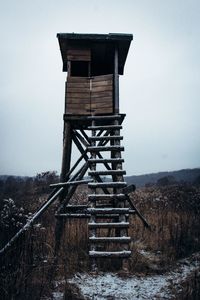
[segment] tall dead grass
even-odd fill
[[[87,219],[69,219],[64,222],[63,227],[64,228],[59,250],[56,258],[54,257],[55,241],[55,225],[54,210],[50,209],[36,225],[28,232],[26,232],[22,239],[11,249],[1,261],[0,286],[1,299],[43,299],[50,296],[55,287],[55,281],[65,280],[75,272],[90,271],[90,261],[88,255],[89,246],[88,243],[88,232]],[[137,216],[131,216],[129,234],[132,238],[131,246],[132,254],[129,266],[130,272],[157,273],[163,272],[179,258],[187,256],[196,251],[200,250],[199,230],[200,226],[200,220],[199,216],[200,208],[200,188],[192,186],[175,185],[167,187],[153,187],[140,189],[131,195],[133,201],[151,225],[151,231],[145,228]],[[105,270],[117,270],[120,264],[117,260],[108,259],[101,262],[100,269]]]

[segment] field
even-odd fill
[[[78,286],[78,281],[72,279],[78,276],[91,276],[102,276],[102,274],[115,274],[121,278],[133,278],[145,280],[149,279],[153,276],[165,276],[172,281],[170,287],[171,294],[166,294],[166,299],[199,299],[199,266],[192,267],[199,258],[200,244],[200,217],[200,188],[199,184],[182,183],[152,185],[137,189],[131,196],[134,203],[147,220],[151,226],[151,230],[144,227],[140,219],[135,215],[130,217],[130,229],[132,255],[129,260],[128,273],[124,274],[120,271],[119,262],[108,259],[99,263],[99,273],[91,275],[91,268],[88,256],[88,240],[87,219],[67,219],[61,224],[56,222],[54,215],[58,203],[49,208],[37,223],[20,238],[1,258],[0,290],[2,299],[84,299]],[[47,197],[48,191],[47,184],[58,179],[50,174],[45,177],[39,176],[33,180],[17,181],[7,186],[1,186],[1,200],[0,204],[1,216],[1,247],[25,222]],[[170,271],[180,269],[184,261],[192,270],[184,277],[180,271],[178,284],[173,284],[173,277],[168,276]],[[87,188],[82,186],[73,197],[73,203],[83,204],[87,202]],[[89,299],[124,299],[112,294],[112,298],[107,295],[103,298],[86,298]],[[140,296],[139,300],[147,298]]]

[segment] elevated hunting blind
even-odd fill
[[[77,34],[73,33],[69,34],[61,33],[57,35],[59,41],[63,64],[63,71],[67,73],[65,106],[65,113],[75,115],[99,115],[119,113],[119,75],[122,75],[124,70],[124,66],[132,38],[132,35],[128,34]]]
[[[127,265],[127,258],[131,255],[130,246],[131,239],[128,232],[130,214],[137,214],[148,228],[148,224],[136,208],[128,194],[134,190],[134,186],[127,186],[123,176],[127,173],[123,169],[123,162],[122,153],[125,149],[120,145],[123,137],[120,133],[125,115],[119,113],[119,75],[123,75],[125,63],[132,38],[132,34],[91,34],[57,33],[63,64],[63,71],[67,73],[65,96],[62,169],[59,183],[50,185],[54,189],[44,204],[27,223],[0,252],[3,253],[17,238],[27,228],[59,197],[60,205],[56,213],[58,227],[64,230],[63,219],[70,218],[88,218],[89,246],[89,255],[92,259],[93,270],[97,267],[97,260],[103,258],[121,258],[123,268]],[[90,191],[85,205],[75,205],[70,201],[79,184],[87,184]],[[72,141],[79,151],[81,155],[71,167]],[[90,179],[84,180],[85,174]]]

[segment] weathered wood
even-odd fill
[[[92,111],[93,108],[95,111],[97,110],[101,111],[99,110],[106,109],[111,109],[112,111],[112,107],[111,103],[110,103],[106,101],[101,101],[97,103],[92,103],[92,101],[89,107]]]
[[[85,151],[80,142],[74,133],[72,136],[72,138],[76,146],[77,147],[81,154],[83,154]],[[86,162],[88,162],[89,158],[87,154],[88,153],[84,154],[83,158],[84,158]]]
[[[126,171],[122,170],[108,170],[106,171],[92,171],[88,172],[88,175],[91,176],[98,174],[99,175],[125,175],[126,173]]]
[[[79,185],[86,184],[90,182],[92,182],[92,180],[81,180],[79,181],[71,181],[58,183],[52,184],[50,184],[50,187],[62,187],[74,185]]]
[[[59,214],[55,214],[55,217],[58,218],[90,218],[91,216],[90,214],[84,213],[63,213]]]
[[[67,179],[66,176],[70,169],[71,157],[72,135],[71,137],[71,126],[70,122],[65,122],[64,124],[63,141],[63,151],[62,164],[61,171],[60,180],[63,181]]]
[[[102,86],[113,86],[113,80],[111,79],[107,79],[109,80],[99,81],[94,81],[93,79],[92,84],[92,88],[94,88]]]
[[[91,143],[89,139],[89,137],[83,129],[80,129],[80,131],[83,136],[88,143],[89,145]]]
[[[68,81],[67,84],[68,87],[71,88],[77,88],[77,89],[81,88],[90,89],[90,86],[89,81],[83,82],[80,81],[80,82],[75,81],[75,82]]]
[[[70,109],[76,109],[83,110],[83,111],[87,109],[90,110],[91,108],[90,103],[67,103],[67,110]]]
[[[82,146],[79,141],[75,135],[73,135],[72,138],[77,147],[82,154],[84,151],[83,147]],[[86,162],[87,164],[89,159],[86,153],[83,158],[84,158]],[[97,180],[100,182],[102,182],[102,180],[99,175],[96,175]],[[103,188],[104,192],[107,194],[109,194],[109,191],[105,188]]]
[[[124,159],[120,158],[103,159],[94,159],[90,158],[88,161],[89,164],[94,163],[98,163],[96,164],[104,163],[102,164],[107,163],[113,163],[111,162],[119,163],[123,163],[124,161]]]
[[[86,147],[87,147],[91,144],[86,141],[88,140],[85,140],[85,139],[77,130],[73,130],[73,132],[78,138],[81,143]]]
[[[91,49],[68,49],[67,52],[67,59],[71,61],[91,61]]]
[[[111,91],[97,91],[99,92],[95,91],[97,92],[93,92],[92,97],[93,101],[95,98],[107,97],[111,98],[113,94],[113,92]]]
[[[151,230],[151,227],[147,221],[142,215],[140,212],[135,206],[131,200],[129,196],[127,199],[127,200],[129,203],[132,209],[134,209],[136,213],[139,217],[143,223],[145,227]]]
[[[77,185],[73,186],[72,185],[69,189],[68,193],[66,197],[62,202],[58,210],[57,209],[57,213],[59,213],[63,211],[63,208],[64,210],[67,204],[68,206],[69,201],[75,192],[77,187]],[[88,169],[88,163],[86,162],[76,174],[71,178],[69,179],[73,180],[78,179],[76,180],[81,180],[84,176]]]
[[[119,243],[130,243],[131,239],[130,237],[89,237],[89,240],[96,243],[105,243],[109,242],[116,243],[114,242]]]
[[[112,169],[108,163],[104,162],[104,166],[105,166],[107,170],[112,170]],[[99,158],[99,159],[103,159],[103,158],[100,152],[98,152],[96,153]]]
[[[89,93],[90,91],[89,86],[89,84],[87,88],[85,87],[75,87],[67,85],[69,86],[67,86],[68,90],[67,88],[68,93]]]
[[[136,211],[134,210],[130,210],[128,211],[130,212],[121,214],[117,213],[110,213],[112,214],[106,213],[97,213],[95,214],[96,218],[97,220],[97,218],[101,220],[102,222],[102,219],[107,219],[105,220],[111,219],[113,220],[115,218],[120,221],[120,217],[122,216],[126,218],[130,217],[129,216],[129,215],[136,214]],[[125,234],[120,235],[122,236]]]
[[[120,125],[104,125],[100,126],[90,126],[89,125],[88,130],[111,130],[122,129],[122,126]]]
[[[78,109],[72,108],[74,109],[68,109],[68,114],[72,114],[73,116],[73,114],[80,115],[88,115],[92,112],[89,110]]]
[[[66,95],[66,112],[73,114],[88,115],[92,113],[99,114],[105,113],[103,114],[113,113],[113,91],[112,76],[109,75],[108,77],[102,76],[92,77],[88,77],[83,79],[71,80],[67,82]]]
[[[119,57],[118,49],[117,45],[115,45],[114,62],[114,109],[115,113],[119,113],[119,77],[118,73],[119,65],[119,61],[118,63]]]
[[[77,77],[68,77],[67,80],[68,83],[78,83],[83,82],[81,83],[86,83],[90,81],[90,77],[81,77],[75,76]]]
[[[70,97],[67,102],[68,105],[71,104],[69,105],[74,104],[79,104],[77,105],[82,104],[86,104],[90,105],[90,102],[88,98],[72,98]]]
[[[91,102],[91,106],[99,105],[95,108],[101,108],[106,105],[107,108],[107,106],[113,108],[112,99],[111,97],[100,97],[98,98],[92,98]]]
[[[118,119],[122,121],[123,121],[123,120],[125,116],[125,114],[114,114],[116,115],[104,116],[88,116],[87,119],[89,120],[93,120],[97,121],[102,120],[106,120],[108,121]]]
[[[96,136],[94,137],[89,137],[89,140],[103,141],[108,140],[123,140],[123,136]]]
[[[76,210],[76,212],[82,210],[86,210],[88,207],[88,205],[68,205],[66,208],[66,212],[73,211],[75,212]]]
[[[94,113],[92,114],[101,115],[102,113],[107,114],[111,114],[113,112],[113,108],[109,107],[109,108],[104,107],[99,109],[97,108],[93,108],[95,109],[91,108],[91,114]]]
[[[110,214],[114,213],[115,214],[125,214],[129,213],[129,210],[131,209],[127,208],[88,208],[87,211],[92,214],[102,214],[100,213],[106,214],[106,213]]]
[[[100,188],[105,187],[110,188],[114,187],[114,188],[118,187],[116,188],[122,188],[126,186],[128,184],[125,182],[103,182],[101,183],[97,182],[99,183],[90,182],[89,184],[88,182],[88,187],[91,188]]]
[[[89,228],[127,228],[129,227],[129,223],[127,222],[123,222],[119,223],[121,222],[115,223],[111,222],[105,223],[101,222],[103,223],[88,223]]]
[[[105,81],[114,79],[113,78],[113,74],[109,74],[105,75],[101,75],[92,77],[90,78],[94,81],[93,82]]]
[[[131,255],[131,251],[127,251],[123,250],[125,251],[110,252],[96,251],[89,251],[89,255],[90,257],[101,258],[125,258],[130,256]]]
[[[136,190],[136,186],[133,184],[128,186],[124,188],[123,188],[122,192],[125,194],[128,194],[134,192]]]
[[[101,92],[112,91],[113,90],[113,86],[111,85],[97,86],[98,85],[94,86],[92,84],[92,90],[91,88],[92,94],[93,97],[93,93]]]
[[[81,99],[86,99],[90,100],[90,92],[84,91],[86,92],[77,92],[77,91],[73,93],[69,92],[67,92],[67,99],[72,99],[76,98]]]
[[[120,146],[106,146],[108,147],[102,146],[90,146],[86,149],[88,149],[88,151],[93,151],[97,152],[102,151],[124,151],[124,147]]]
[[[88,195],[88,200],[90,201],[94,201],[109,200],[115,199],[116,200],[126,200],[127,198],[127,196],[123,194],[107,194],[109,195],[101,194],[95,194],[93,195]]]

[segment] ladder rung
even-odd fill
[[[124,161],[124,159],[120,158],[113,158],[109,159],[88,159],[88,162],[91,163],[123,163]]]
[[[103,213],[105,214],[100,213],[96,213],[95,216],[96,218],[103,219],[109,219],[118,218],[120,214],[118,213],[112,213],[110,214],[106,213],[108,214]],[[134,214],[137,212],[134,210],[130,210],[129,212],[124,214],[127,218],[128,218],[130,214]]]
[[[108,151],[124,151],[124,147],[120,146],[91,146],[87,147],[87,150],[91,152]]]
[[[89,237],[89,240],[92,242],[97,243],[101,242],[99,243],[110,242],[124,243],[128,243],[132,240],[131,239],[130,237]]]
[[[129,213],[130,209],[128,208],[88,208],[87,211],[92,214],[103,214],[101,213],[106,214],[106,213],[110,214],[114,213],[115,214],[125,214]]]
[[[113,214],[96,214],[95,217],[101,220],[104,219],[106,223],[106,220],[111,219],[118,218],[119,216],[119,214],[115,214],[111,213]],[[127,217],[130,215],[128,214],[123,214]]]
[[[131,251],[127,251],[123,250],[124,251],[111,252],[95,251],[89,251],[89,256],[92,257],[97,257],[112,258],[116,257],[121,258],[129,257],[131,255]]]
[[[55,217],[58,218],[90,218],[91,216],[91,214],[85,213],[64,213],[60,214],[55,214]]]
[[[88,130],[113,130],[118,129],[116,130],[121,129],[122,129],[122,126],[120,125],[105,125],[103,126],[90,126],[89,125]]]
[[[77,211],[81,210],[89,208],[88,207],[88,205],[67,205],[65,209],[67,211]]]
[[[110,222],[103,223],[104,222],[100,223],[88,223],[88,226],[91,228],[125,228],[129,227],[129,223],[127,222],[120,222],[116,223]]]
[[[104,183],[100,182],[101,183],[97,182],[92,182],[88,184],[88,187],[91,188],[110,188],[108,187],[113,188],[122,188],[126,186],[128,184],[125,182],[102,182]]]
[[[92,171],[88,172],[89,177],[90,176],[97,175],[126,175],[126,171],[122,170],[107,170],[105,171]]]
[[[91,195],[88,195],[88,200],[91,201],[106,200],[110,200],[114,199],[121,200],[126,200],[127,198],[128,197],[124,194],[95,194]]]
[[[116,136],[93,136],[89,137],[89,140],[94,141],[110,140],[123,140],[123,136],[118,136],[114,135]]]

